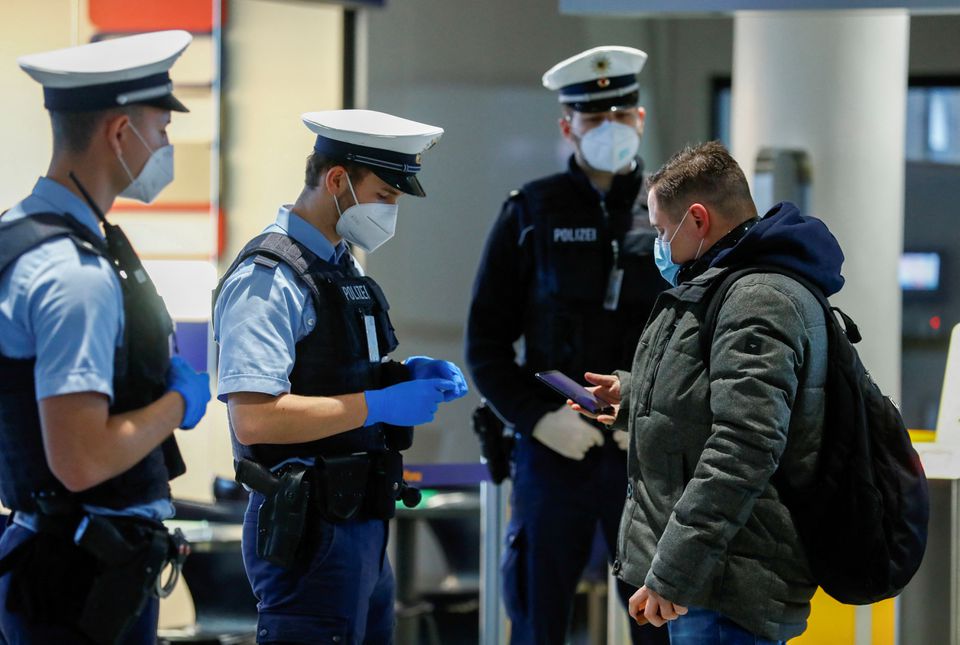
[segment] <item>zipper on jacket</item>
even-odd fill
[[[618,578],[623,566],[622,554],[625,552],[625,537],[626,533],[629,529],[632,517],[628,518],[621,517],[621,525],[618,529],[618,533],[615,548],[613,565],[612,566],[612,573],[614,577]],[[627,493],[625,503],[625,510],[627,505],[633,498],[633,482],[628,480],[627,489]],[[630,512],[632,516],[633,510],[632,506]],[[626,526],[622,525],[626,520]]]
[[[643,412],[645,415],[650,413],[652,402],[652,394],[658,374],[666,349],[669,344],[672,335],[678,324],[679,318],[675,317],[666,331],[662,330],[656,339],[658,346],[662,344],[662,348],[654,347],[654,351],[657,352],[655,362],[645,395],[643,407]],[[665,340],[661,337],[668,336]]]

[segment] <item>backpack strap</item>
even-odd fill
[[[704,316],[700,324],[698,340],[703,363],[709,370],[710,362],[710,351],[713,343],[719,312],[731,287],[741,278],[751,274],[768,273],[783,275],[797,282],[811,293],[821,305],[828,323],[838,324],[836,315],[843,320],[842,331],[851,343],[858,343],[861,338],[857,325],[846,313],[830,304],[822,289],[798,274],[783,267],[767,265],[736,267],[719,277],[708,296],[709,302]]]
[[[90,252],[106,257],[106,247],[104,241],[70,216],[51,212],[32,214],[13,221],[0,223],[0,236],[3,240],[0,250],[0,273],[26,252],[55,237],[67,236],[73,240],[76,245]]]

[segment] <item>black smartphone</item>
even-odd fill
[[[562,395],[578,404],[585,410],[593,414],[599,414],[612,412],[612,407],[598,399],[581,385],[568,376],[556,370],[535,373],[536,377],[544,383]]]

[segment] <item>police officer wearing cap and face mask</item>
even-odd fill
[[[386,554],[387,524],[399,500],[413,506],[419,495],[403,483],[401,452],[412,443],[412,426],[431,422],[439,404],[466,395],[464,376],[453,363],[420,356],[397,362],[389,358],[398,345],[382,289],[353,260],[347,242],[371,253],[395,234],[398,199],[404,194],[425,196],[419,181],[420,154],[439,139],[443,129],[364,109],[306,113],[302,121],[316,136],[313,154],[308,157],[304,189],[294,204],[281,207],[274,222],[242,250],[221,281],[214,309],[214,334],[220,345],[219,397],[228,404],[239,481],[252,490],[243,532],[243,557],[259,610],[258,643],[390,643],[393,629],[394,579]]]
[[[629,365],[645,320],[658,293],[668,286],[658,274],[653,258],[654,233],[647,223],[642,161],[637,154],[646,113],[638,104],[637,74],[646,60],[645,52],[625,47],[597,47],[556,64],[542,79],[548,89],[559,90],[561,135],[574,146],[566,171],[527,184],[508,199],[487,240],[475,283],[466,338],[467,362],[480,392],[515,430],[512,514],[503,564],[503,597],[512,625],[512,643],[559,643],[565,640],[575,588],[587,563],[599,525],[611,562],[615,559],[617,530],[626,491],[627,434],[584,420],[563,405],[564,401],[533,378],[536,371],[559,369],[582,384],[587,367]],[[666,643],[666,632],[631,625],[633,643]],[[523,354],[518,362],[513,343],[523,338]],[[625,604],[632,591],[621,583],[618,590]]]
[[[197,374],[179,356],[169,357],[172,322],[151,281],[123,233],[103,217],[119,194],[149,203],[172,178],[172,149],[165,134],[171,111],[187,110],[172,94],[168,70],[192,39],[187,32],[169,30],[21,57],[19,66],[42,85],[53,128],[54,152],[47,174],[38,180],[31,194],[0,216],[0,470],[0,500],[13,511],[12,522],[0,539],[0,641],[7,643],[155,643],[159,597],[172,589],[158,578],[168,562],[178,571],[187,551],[185,542],[170,535],[159,521],[173,516],[168,481],[186,470],[172,434],[175,428],[190,429],[198,423],[210,398],[207,374]]]

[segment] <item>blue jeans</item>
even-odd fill
[[[783,645],[785,641],[777,641],[761,638],[749,632],[717,612],[694,607],[690,607],[687,614],[682,616],[668,624],[671,645]]]

